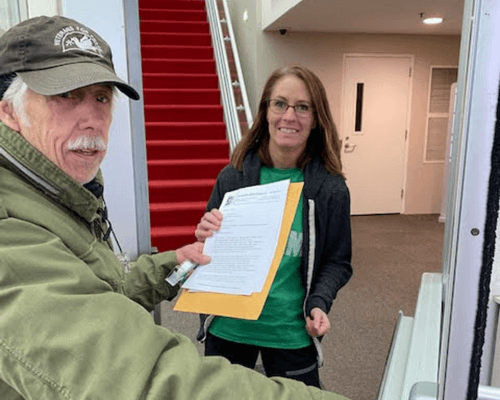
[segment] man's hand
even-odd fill
[[[176,255],[178,264],[180,264],[188,259],[198,264],[203,265],[208,263],[212,260],[210,257],[202,253],[203,247],[203,243],[199,242],[195,242],[195,243],[187,245],[175,250]]]
[[[197,227],[195,231],[195,236],[199,242],[204,242],[207,237],[211,237],[213,235],[213,231],[220,229],[221,223],[223,216],[219,210],[214,208],[209,212],[205,213]]]
[[[322,336],[326,334],[330,330],[331,326],[327,315],[324,311],[317,307],[312,309],[310,315],[306,319],[306,329],[310,336],[315,337]]]

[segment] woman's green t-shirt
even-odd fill
[[[214,335],[230,341],[260,346],[287,349],[298,349],[310,345],[311,340],[305,329],[305,322],[303,314],[303,304],[305,296],[305,292],[300,275],[301,249],[303,233],[302,222],[302,196],[301,196],[288,239],[286,248],[262,312],[258,320],[254,321],[224,317],[215,317],[209,328],[209,332]],[[303,172],[297,168],[280,170],[282,169],[262,167],[260,173],[260,185],[288,179],[292,182],[302,182],[304,178]]]

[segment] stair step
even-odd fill
[[[229,156],[229,143],[225,140],[168,140],[164,141],[159,140],[155,141],[147,141],[147,156],[149,160],[168,159],[191,159],[196,156],[203,155],[209,156],[213,158],[224,158]]]
[[[195,104],[200,105],[220,105],[221,99],[221,95],[219,89],[144,89],[144,102],[148,105],[166,105],[170,104],[187,105],[191,105]]]
[[[209,34],[209,25],[207,21],[176,21],[160,20],[162,21],[154,20],[140,20],[140,29],[142,33],[163,32],[161,33],[174,32],[205,33]]]
[[[187,46],[211,46],[211,38],[209,33],[189,33],[179,32],[157,33],[141,32],[141,45],[164,45]]]
[[[188,226],[197,225],[205,212],[206,202],[179,202],[177,203],[154,203],[150,204],[150,212],[151,226]]]
[[[205,210],[206,202],[200,201],[196,202],[177,202],[155,203],[151,203],[150,208],[151,211],[160,213],[161,212],[165,212],[180,211],[178,212],[189,210],[194,211],[200,210]]]
[[[210,46],[185,46],[151,45],[141,45],[141,51],[142,57],[147,58],[181,59],[194,59],[192,60],[200,59],[204,60],[209,59],[213,59],[213,48]]]
[[[159,227],[151,228],[151,238],[152,246],[157,247],[160,252],[164,251],[175,250],[185,245],[193,243],[196,241],[194,234],[197,225],[191,226],[181,226]]]
[[[198,0],[140,0],[139,6],[147,146],[152,245],[160,251],[173,250],[196,241],[194,234],[197,224],[202,216],[219,172],[229,161],[229,148],[220,100],[220,92],[204,1]]]
[[[202,201],[206,204],[210,197],[214,184],[215,186],[216,179],[195,179],[191,180],[149,180],[149,200],[151,204],[159,202],[174,202],[182,200],[187,201]]]
[[[156,21],[172,21],[181,22],[185,21],[190,22],[196,21],[207,22],[207,16],[205,10],[175,10],[171,9],[167,10],[159,9],[152,9],[142,6],[142,0],[141,2],[141,6],[139,10],[139,15],[141,20]]]
[[[151,73],[143,73],[143,84],[144,88],[167,88],[171,89],[175,88],[192,89],[218,89],[218,78],[216,74],[173,74]]]
[[[176,160],[148,160],[148,175],[150,180],[164,180],[187,179],[207,179],[217,177],[222,168],[229,163],[229,158],[222,158],[220,159],[208,159]]]
[[[216,73],[215,61],[212,59],[203,60],[189,59],[163,59],[159,58],[147,59],[143,58],[142,63],[142,67],[143,73],[184,73],[186,74],[191,73],[214,74]]]
[[[226,139],[226,128],[224,122],[220,121],[221,122],[146,122],[146,136],[148,140],[158,140],[167,139],[176,140],[191,139],[195,140],[208,138],[213,139]]]
[[[221,105],[163,105],[144,106],[144,113],[146,121],[151,122],[217,122],[223,120],[223,109]]]
[[[140,6],[144,8],[156,9],[183,10],[205,10],[205,5],[203,1],[197,0],[140,0]]]

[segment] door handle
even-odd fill
[[[344,152],[347,153],[352,153],[354,151],[357,146],[358,145],[351,145],[347,143],[344,146]]]

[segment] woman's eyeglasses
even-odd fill
[[[283,114],[287,111],[289,107],[293,108],[296,114],[303,117],[311,115],[313,108],[310,104],[306,103],[300,103],[293,105],[288,104],[286,101],[277,99],[270,99],[269,102],[269,106],[271,110],[275,113],[279,114]]]

